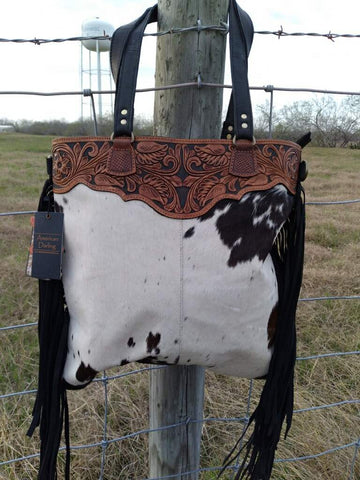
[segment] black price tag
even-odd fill
[[[61,269],[63,248],[63,233],[64,215],[60,212],[37,212],[32,219],[33,229],[32,234],[32,238],[26,271],[27,275],[41,279],[60,279],[62,273]]]

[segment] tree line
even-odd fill
[[[272,116],[272,138],[295,140],[308,131],[312,131],[312,145],[326,147],[341,147],[360,148],[360,96],[346,96],[340,103],[336,102],[332,96],[324,96],[303,101],[294,102],[279,109],[273,109]],[[93,119],[85,119],[72,122],[61,120],[37,121],[22,120],[14,122],[4,119],[0,119],[0,125],[12,125],[16,132],[41,135],[64,136],[82,136],[95,135]],[[261,138],[269,137],[270,111],[270,106],[268,101],[263,104],[255,107],[254,111],[255,125],[255,138]],[[134,135],[152,135],[153,129],[152,120],[142,117],[137,117],[134,123]],[[113,117],[109,115],[98,120],[98,135],[109,136],[113,130]]]
[[[76,136],[95,136],[95,130],[94,121],[90,117],[72,122],[68,122],[64,120],[33,121],[29,120],[10,121],[6,119],[0,119],[0,125],[12,125],[15,132],[36,135],[45,135],[65,137]],[[108,115],[97,119],[97,135],[102,136],[110,136],[113,131],[113,120],[112,116]],[[134,129],[138,135],[151,135],[153,127],[152,121],[142,117],[140,117],[134,120]]]
[[[345,147],[360,148],[360,96],[345,96],[340,103],[336,102],[332,96],[324,96],[304,101],[298,101],[285,106],[278,110],[274,109],[272,117],[272,137],[293,140],[299,138],[308,131],[312,131],[312,145],[327,147]],[[256,108],[255,120],[257,133],[260,137],[269,135],[270,110],[269,101],[262,105]]]

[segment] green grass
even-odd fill
[[[360,295],[360,245],[359,204],[332,206],[307,206],[306,254],[302,296]],[[37,322],[37,282],[24,275],[31,230],[28,216],[0,218],[1,273],[0,278],[0,326]],[[11,134],[0,134],[0,211],[35,210],[46,174],[46,157],[51,151],[51,137]],[[304,356],[322,353],[359,350],[360,346],[360,302],[353,300],[300,303],[298,313],[298,356]],[[335,408],[295,414],[292,428],[287,439],[280,442],[277,458],[286,458],[314,454],[355,441],[359,436],[359,410],[357,405],[345,405]],[[295,409],[360,398],[360,360],[359,355],[298,362],[296,369]],[[306,148],[304,152],[310,174],[304,185],[308,201],[333,200],[360,198],[359,178],[360,150]],[[36,388],[38,352],[36,327],[1,332],[0,377],[1,394]],[[148,374],[144,373],[109,382],[108,438],[113,439],[148,427]],[[38,452],[38,434],[31,440],[25,436],[30,421],[34,395],[24,395],[0,400],[0,459],[5,460]],[[81,392],[69,392],[72,445],[100,442],[103,434],[104,394],[101,383],[94,383]],[[274,464],[274,480],[347,480],[355,448],[349,448],[312,460]],[[245,415],[249,381],[207,373],[206,377],[204,417],[232,417]],[[105,480],[133,480],[148,476],[147,435],[140,435],[108,446],[106,455]],[[201,467],[219,466],[241,433],[241,425],[234,423],[208,422],[204,424],[201,456]],[[75,480],[98,480],[101,457],[101,447],[73,451],[72,456],[72,475]],[[38,458],[0,467],[0,480],[32,480],[36,478]],[[252,411],[259,397],[263,381],[255,381],[251,407]],[[216,474],[208,472],[201,475],[201,480],[215,480]],[[358,457],[353,479],[360,478],[360,457]],[[108,370],[109,375],[129,370],[132,366]],[[63,467],[64,455],[60,454],[60,472]]]
[[[11,157],[14,152],[24,157],[23,160],[26,161],[27,154],[32,153],[42,153],[46,154],[50,153],[51,141],[53,137],[44,135],[45,136],[37,136],[33,135],[12,133],[13,134],[4,134],[0,135],[0,158]]]

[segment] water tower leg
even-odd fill
[[[100,93],[101,89],[101,58],[99,46],[99,40],[96,41],[97,59],[97,68],[98,86],[98,90]],[[98,105],[99,110],[98,117],[102,119],[102,96],[99,92],[98,97]]]
[[[80,47],[81,51],[80,55],[81,61],[80,59],[81,65],[80,78],[81,90],[83,93],[84,87],[83,77],[84,73],[83,56],[83,46],[82,43]],[[81,112],[80,118],[82,122],[83,120],[83,106],[84,98],[82,94],[81,96]]]

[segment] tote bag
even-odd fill
[[[185,139],[158,137],[133,137],[134,97],[142,39],[146,25],[157,20],[157,6],[150,8],[137,20],[118,29],[112,37],[111,60],[116,89],[113,137],[72,137],[53,140],[52,171],[40,201],[39,210],[62,213],[64,223],[64,248],[61,280],[40,280],[40,309],[39,328],[40,350],[39,387],[30,434],[40,424],[42,448],[39,478],[49,480],[56,476],[56,459],[63,423],[68,440],[66,389],[85,387],[98,372],[113,366],[137,362],[174,365],[200,365],[219,373],[249,378],[267,377],[260,402],[250,420],[255,429],[245,447],[244,462],[238,474],[253,479],[269,479],[274,456],[284,418],[290,428],[293,396],[293,375],[296,350],[295,315],[302,275],[304,231],[304,199],[300,181],[304,179],[304,164],[301,160],[301,149],[310,140],[307,135],[296,143],[282,140],[255,140],[247,74],[247,60],[253,37],[253,27],[249,16],[231,0],[229,8],[230,52],[233,90],[221,139]],[[237,454],[235,446],[224,466]],[[69,454],[65,475],[69,475]]]

